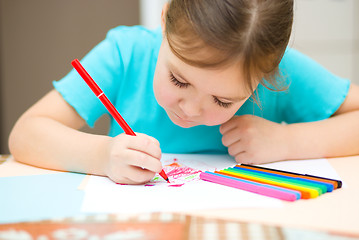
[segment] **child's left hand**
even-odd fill
[[[236,116],[220,126],[220,131],[223,135],[222,140],[223,144],[228,147],[228,153],[235,158],[236,162],[250,164],[258,164],[282,160],[286,159],[287,143],[288,143],[286,131],[286,125],[279,124],[253,115],[244,115],[242,116]]]

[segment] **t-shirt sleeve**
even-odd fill
[[[121,32],[118,28],[109,31],[105,39],[90,51],[81,61],[82,64],[90,75],[104,92],[109,99],[113,102],[116,95],[116,90],[122,79],[121,73],[123,73],[123,57],[120,49],[121,47]],[[106,108],[101,103],[77,72],[73,68],[65,77],[58,81],[54,81],[53,84],[55,88],[63,97],[77,112],[87,123],[91,127],[93,127],[97,119],[107,112]]]
[[[348,92],[350,84],[349,80],[338,77],[331,73],[322,66],[308,57],[293,49],[287,49],[280,64],[280,70],[285,79],[287,89],[279,93],[278,104],[283,121],[289,123],[305,122],[316,121],[326,119],[333,115],[338,109],[344,101]]]

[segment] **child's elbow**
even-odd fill
[[[22,157],[21,157],[23,149],[27,148],[21,143],[23,143],[20,128],[19,124],[20,125],[22,124],[19,119],[14,126],[11,131],[8,138],[8,146],[10,153],[13,157],[16,160],[21,161]]]
[[[16,129],[15,126],[14,126],[10,133],[9,137],[8,138],[8,146],[10,153],[12,156],[16,156],[17,151],[18,147],[16,143],[17,143],[16,139],[17,139]]]

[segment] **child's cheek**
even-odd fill
[[[226,122],[232,118],[236,112],[236,110],[230,109],[214,109],[216,110],[209,111],[205,114],[204,119],[205,125],[211,126],[220,125]]]
[[[160,81],[155,81],[154,86],[154,91],[155,97],[159,105],[165,108],[170,106],[174,104],[175,100],[174,95],[167,83],[165,81],[159,82]]]
[[[159,93],[158,100],[160,105],[166,108],[174,106],[175,102],[176,102],[175,99],[174,95],[169,91],[166,91],[164,88],[162,92],[161,90]]]

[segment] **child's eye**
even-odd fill
[[[228,108],[234,103],[230,102],[227,103],[220,101],[217,97],[213,97],[215,103],[220,106],[224,108]]]
[[[170,79],[172,83],[180,88],[184,88],[188,86],[189,84],[190,83],[185,83],[178,81],[172,73],[170,73]]]

